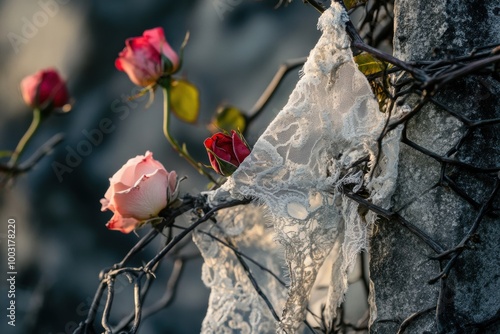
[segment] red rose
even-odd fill
[[[145,87],[154,83],[163,75],[174,72],[179,67],[179,57],[166,41],[163,29],[159,27],[150,30],[146,30],[141,37],[134,37],[126,40],[126,46],[115,61],[115,65],[118,70],[123,71],[128,75],[131,81],[137,85]]]
[[[230,176],[250,153],[250,150],[241,134],[238,133],[233,130],[230,135],[223,133],[217,133],[204,141],[204,145],[207,150],[208,155],[212,168],[219,174],[226,176]]]
[[[55,69],[44,69],[30,76],[25,77],[21,82],[20,86],[22,95],[25,102],[28,106],[35,108],[45,109],[60,108],[69,102],[69,95],[65,83]]]

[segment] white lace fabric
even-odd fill
[[[234,208],[219,216],[217,225],[210,226],[223,236],[234,240],[236,244],[251,245],[271,267],[279,266],[279,254],[282,247],[289,278],[288,288],[285,295],[282,289],[269,289],[269,284],[277,284],[270,274],[258,283],[265,288],[281,320],[276,322],[227,247],[221,254],[221,244],[200,234],[195,234],[195,240],[204,257],[204,282],[212,289],[208,311],[201,332],[234,333],[245,327],[244,333],[265,333],[269,332],[298,333],[304,320],[310,294],[318,272],[328,254],[335,248],[338,252],[333,266],[324,316],[328,322],[336,316],[336,308],[342,301],[347,288],[347,277],[353,266],[358,252],[368,247],[369,228],[376,218],[373,214],[359,214],[357,204],[342,195],[341,186],[352,184],[356,192],[362,187],[367,190],[373,203],[385,207],[389,205],[396,179],[400,131],[393,131],[383,142],[379,153],[377,142],[387,119],[379,110],[369,84],[354,62],[349,40],[345,32],[346,13],[340,5],[334,2],[322,15],[317,26],[322,30],[322,36],[305,63],[302,76],[289,98],[288,102],[258,140],[251,153],[221,188],[210,194],[212,205],[230,198],[255,197],[262,206],[242,207],[235,216]],[[255,211],[268,213],[268,223],[274,233],[264,231],[263,217],[255,216]],[[252,235],[256,227],[267,239]],[[250,323],[258,317],[261,327]],[[367,168],[363,169],[363,160],[368,161]],[[217,246],[219,254],[210,250]]]
[[[212,237],[213,236],[227,244],[233,245],[242,253],[250,256],[254,260],[273,272],[279,275],[281,268],[282,257],[273,240],[273,236],[264,225],[263,209],[257,205],[250,205],[221,210],[218,215],[218,224],[210,223],[200,226],[194,234],[193,239],[203,255],[202,279],[205,285],[211,289],[208,311],[203,323],[202,333],[240,333],[245,334],[256,333],[271,333],[275,331],[276,322],[268,308],[249,281],[246,273],[233,250]],[[286,289],[270,274],[256,270],[251,270],[264,293],[270,300],[277,310],[281,310],[283,301],[286,295]],[[251,268],[252,264],[246,259],[243,259]]]

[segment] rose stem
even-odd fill
[[[207,177],[211,182],[217,183],[215,179],[208,173],[204,170],[201,164],[197,162],[183,149],[179,145],[176,141],[171,135],[169,130],[170,118],[170,114],[169,110],[170,100],[169,88],[162,87],[163,91],[164,99],[164,114],[163,131],[165,136],[175,150],[184,158],[201,174]]]
[[[31,123],[28,129],[19,142],[14,152],[13,153],[9,162],[9,166],[11,167],[15,166],[17,162],[24,150],[26,146],[32,138],[38,129],[41,123],[42,118],[41,111],[38,107],[33,110],[33,118]]]

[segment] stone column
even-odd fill
[[[446,266],[450,258],[439,261],[429,259],[437,253],[399,224],[385,221],[379,222],[371,240],[370,269],[375,291],[375,303],[378,315],[371,327],[371,333],[396,333],[404,320],[414,314],[415,318],[408,322],[404,333],[496,333],[500,324],[500,212],[496,210],[480,220],[478,227],[448,275],[429,284]],[[477,219],[482,207],[491,195],[495,184],[496,173],[485,174],[463,167],[443,164],[405,144],[401,144],[398,182],[392,209],[427,233],[445,249],[453,248],[465,237]],[[500,3],[496,0],[475,1],[455,0],[395,0],[395,14],[394,55],[404,61],[431,60],[467,55],[476,48],[500,42]],[[422,147],[440,155],[446,155],[468,129],[463,119],[476,120],[500,118],[500,82],[490,76],[471,76],[454,81],[435,95],[435,99],[459,115],[459,118],[430,102],[406,124],[408,139]],[[457,152],[448,156],[471,165],[484,168],[500,165],[500,125],[469,128],[470,134]],[[498,193],[493,202],[493,207],[500,207]],[[449,181],[441,177],[443,170]],[[416,102],[417,98],[407,100]]]

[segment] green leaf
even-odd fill
[[[244,132],[246,125],[246,118],[238,108],[231,106],[222,106],[218,108],[216,115],[209,126],[209,129],[214,133],[221,130],[228,132],[232,130],[237,130],[240,132]]]
[[[385,64],[371,55],[371,54],[364,52],[354,57],[355,62],[358,64],[358,69],[366,76],[383,71],[385,68]]]
[[[369,1],[367,0],[343,0],[345,6],[347,10],[350,10],[352,8],[357,7],[357,6],[366,4]]]
[[[187,81],[183,80],[172,80],[170,88],[170,107],[175,116],[181,120],[188,123],[194,123],[197,121],[199,113],[199,93],[197,88],[192,84]]]

